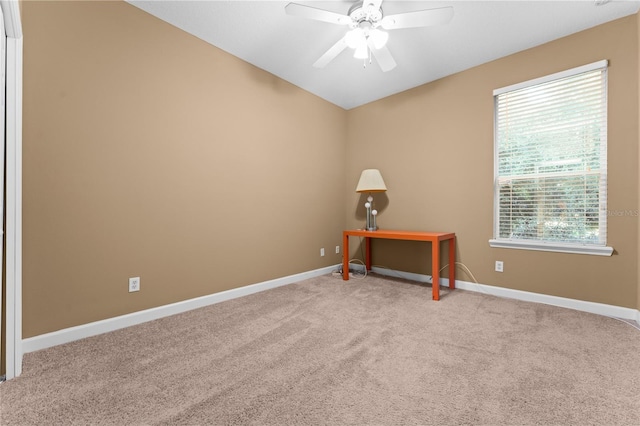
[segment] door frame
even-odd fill
[[[22,371],[22,179],[22,94],[23,42],[19,3],[15,0],[0,0],[4,20],[6,36],[6,107],[5,118],[6,140],[6,190],[5,194],[6,218],[5,239],[6,243],[5,260],[6,297],[4,319],[6,334],[5,351],[5,377],[9,379],[19,376]]]

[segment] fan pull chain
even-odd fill
[[[372,62],[372,53],[370,49],[367,49],[367,50],[369,57],[369,64],[373,63]],[[366,69],[367,65],[367,61],[366,57],[363,61],[363,68]]]

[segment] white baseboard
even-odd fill
[[[330,273],[338,269],[340,265],[331,266],[246,286],[192,299],[82,325],[28,338],[22,340],[22,353],[28,353],[85,338],[139,324],[248,295]],[[571,299],[456,280],[456,288],[502,297],[557,306],[628,320],[636,321],[640,326],[640,311],[629,308]],[[419,282],[432,283],[432,276],[377,267],[373,267],[373,272],[383,275],[399,277]],[[440,278],[440,286],[449,287],[449,278]],[[363,265],[351,264],[350,269],[364,270]]]
[[[331,266],[254,284],[171,304],[145,310],[69,328],[28,338],[22,340],[22,346],[23,354],[43,349],[127,327],[207,306],[244,296],[286,285],[298,282],[307,279],[327,274],[337,269],[339,265]]]
[[[566,298],[537,293],[511,289],[464,281],[456,280],[456,288],[471,291],[507,298],[531,302],[540,303],[597,314],[605,316],[634,321],[640,326],[640,310],[592,302]],[[412,273],[377,267],[373,267],[372,271],[381,275],[400,277],[419,282],[432,283],[432,277],[428,275]],[[440,278],[440,286],[450,287],[448,278]],[[361,265],[355,265],[353,264],[349,267],[361,270],[365,267]]]

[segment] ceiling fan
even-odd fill
[[[355,50],[354,58],[371,60],[371,54],[376,59],[383,72],[389,71],[396,67],[396,62],[386,46],[389,34],[381,29],[388,30],[423,27],[447,23],[453,18],[453,7],[447,7],[408,12],[391,15],[384,15],[381,5],[383,0],[364,0],[355,2],[346,15],[322,9],[295,3],[289,3],[285,8],[286,14],[350,27],[349,31],[318,59],[312,66],[321,68],[325,66],[341,53],[345,48],[349,47]]]

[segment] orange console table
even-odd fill
[[[349,237],[364,237],[366,250],[365,259],[366,270],[371,270],[371,238],[406,240],[432,242],[432,296],[433,300],[439,300],[440,242],[445,240],[449,241],[448,245],[449,251],[449,285],[451,289],[455,289],[455,233],[424,232],[404,231],[382,230],[373,231],[359,230],[347,230],[343,232],[343,280],[349,280]]]

